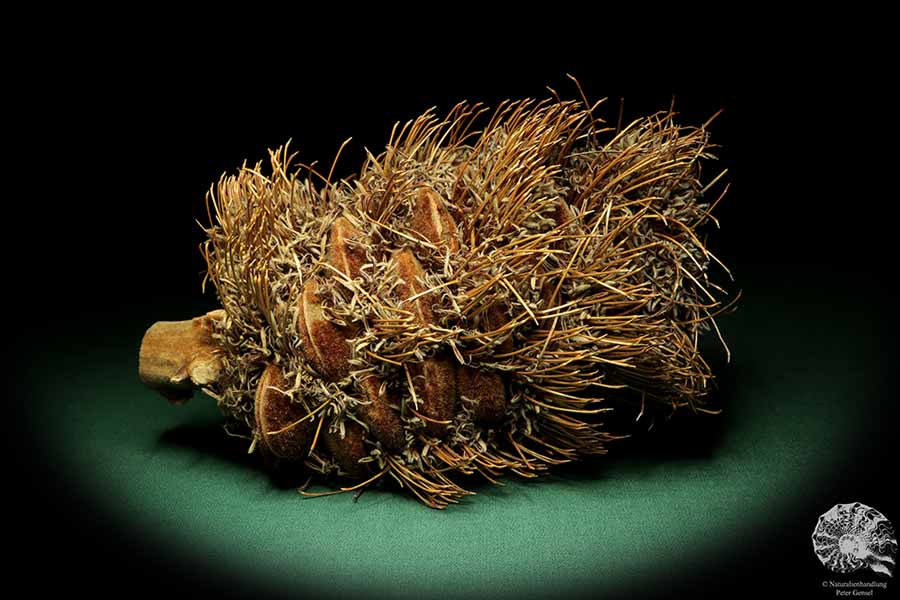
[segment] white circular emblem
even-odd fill
[[[878,573],[892,576],[898,545],[891,522],[878,511],[857,501],[851,504],[838,504],[820,516],[812,536],[813,548],[820,561],[833,572],[848,573],[866,567]]]

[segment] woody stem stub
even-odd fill
[[[221,372],[222,364],[218,349],[212,338],[213,322],[225,318],[224,310],[216,310],[199,317],[183,321],[160,321],[151,326],[144,335],[139,353],[139,377],[144,384],[160,393],[172,403],[183,403],[191,398],[195,389],[207,387],[217,381]]]

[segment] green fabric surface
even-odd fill
[[[651,431],[646,451],[636,443],[601,459],[533,481],[507,479],[505,487],[478,486],[478,494],[444,511],[431,510],[392,487],[367,491],[354,503],[350,494],[303,500],[294,490],[276,488],[243,452],[245,442],[225,437],[214,401],[200,394],[183,407],[173,407],[137,382],[137,348],[143,330],[158,314],[88,343],[91,351],[61,347],[44,354],[47,360],[65,355],[57,377],[35,381],[32,411],[38,439],[65,479],[96,504],[98,516],[110,529],[132,537],[229,585],[299,594],[312,590],[348,596],[388,594],[393,597],[452,596],[539,597],[556,590],[614,592],[692,572],[741,540],[764,533],[777,514],[845,467],[856,445],[863,409],[853,400],[878,383],[880,336],[874,321],[844,309],[786,302],[774,291],[747,291],[739,312],[719,321],[734,358],[722,374],[723,416],[699,416],[690,423],[691,440],[680,438],[676,427],[655,442]]]

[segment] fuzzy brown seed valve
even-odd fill
[[[481,330],[485,332],[497,331],[503,328],[510,320],[509,316],[505,314],[500,305],[495,303],[487,307],[481,317]],[[496,353],[501,354],[511,352],[514,346],[511,337],[507,335],[496,348]]]
[[[403,425],[397,412],[390,404],[397,404],[395,399],[392,403],[388,390],[381,380],[374,376],[369,376],[362,380],[358,387],[362,391],[366,404],[360,404],[358,410],[363,421],[370,428],[370,433],[388,449],[397,450],[403,446],[404,442]]]
[[[400,298],[407,301],[404,306],[413,311],[421,325],[434,324],[434,318],[430,294],[420,295],[425,289],[422,282],[425,273],[420,263],[409,249],[405,248],[394,253],[392,260],[394,267],[395,273],[399,280],[397,288]]]
[[[304,457],[308,451],[314,426],[310,419],[302,420],[309,414],[301,403],[292,401],[291,397],[285,392],[287,384],[278,365],[268,365],[260,377],[255,398],[255,416],[257,428],[257,435],[264,448],[278,458],[297,459]]]
[[[423,235],[431,242],[437,244],[446,244],[452,252],[457,252],[459,248],[459,242],[457,238],[457,228],[456,224],[439,195],[430,188],[422,188],[418,192],[410,221],[410,225],[413,230]]]
[[[366,261],[365,252],[362,245],[365,241],[362,237],[361,232],[346,218],[342,216],[337,218],[332,226],[329,238],[329,251],[328,260],[330,264],[349,277],[354,278],[360,275],[362,266]]]
[[[418,411],[424,418],[426,429],[433,436],[442,437],[447,433],[455,413],[457,394],[455,366],[451,358],[445,355],[427,359],[419,363],[414,363],[409,367],[418,401],[420,405]]]
[[[477,419],[482,422],[490,424],[498,424],[506,414],[507,402],[504,380],[497,372],[487,372],[467,366],[457,366],[457,385],[459,397],[467,399],[473,404],[473,410]]]
[[[298,305],[297,328],[301,338],[301,351],[312,368],[323,377],[330,380],[339,380],[349,375],[351,350],[347,342],[348,332],[325,319],[323,308],[317,292],[317,283],[311,279],[304,286]]]
[[[343,472],[351,478],[360,478],[366,471],[365,464],[358,462],[368,455],[364,442],[364,431],[361,425],[351,420],[346,420],[344,424],[344,434],[342,438],[339,431],[327,431],[323,433],[327,448]]]

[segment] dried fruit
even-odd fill
[[[320,377],[327,380],[340,380],[349,374],[351,350],[347,342],[352,333],[347,329],[339,327],[325,318],[322,304],[317,292],[318,288],[315,280],[310,280],[304,285],[297,310],[297,331],[300,337],[300,350],[307,362]]]
[[[304,456],[311,444],[312,429],[310,421],[304,418],[310,413],[300,401],[294,402],[291,396],[286,391],[288,387],[278,366],[271,364],[261,374],[257,387],[254,404],[258,438],[264,451],[268,452],[276,459],[294,459]]]
[[[713,375],[698,351],[698,336],[716,326],[712,317],[726,309],[708,273],[716,258],[702,245],[698,232],[716,203],[704,199],[711,185],[700,182],[700,164],[711,156],[707,127],[679,127],[673,113],[652,114],[613,133],[580,101],[504,102],[486,122],[479,107],[460,103],[443,119],[429,112],[399,129],[379,156],[369,156],[356,179],[316,186],[321,177],[309,168],[294,168],[286,147],[272,153],[270,176],[258,165],[221,179],[208,196],[210,219],[204,253],[222,308],[193,325],[157,324],[146,333],[139,372],[147,384],[179,400],[195,386],[214,395],[232,430],[244,430],[263,454],[322,475],[335,474],[356,480],[350,491],[390,477],[432,507],[444,507],[468,494],[455,475],[479,473],[492,482],[507,472],[532,477],[550,466],[606,452],[606,444],[624,431],[607,431],[600,416],[609,409],[649,414],[689,407],[700,410]],[[169,332],[177,342],[174,353],[165,348]]]

